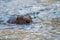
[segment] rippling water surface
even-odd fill
[[[0,0],[0,39],[3,40],[60,40],[60,1],[58,0]],[[24,15],[22,14],[26,14],[31,16],[34,23],[35,22],[37,23],[27,24],[22,24],[24,25],[16,24],[8,24],[7,21],[12,15]]]

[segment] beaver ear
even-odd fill
[[[19,18],[16,18],[16,20],[19,20]]]

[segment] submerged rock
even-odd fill
[[[56,27],[60,27],[60,17],[56,18],[52,18],[51,22],[52,26]]]
[[[32,22],[32,20],[31,16],[27,15],[16,15],[16,18],[15,16],[9,19],[7,22],[13,24],[28,24]]]
[[[51,22],[53,22],[60,23],[60,17],[56,18],[52,18]]]

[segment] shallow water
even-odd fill
[[[50,0],[51,1],[47,0],[48,1],[41,0],[43,1],[39,0],[0,0],[0,39],[3,40],[60,40],[60,24],[59,26],[60,22],[59,20],[58,22],[54,22],[56,21],[51,19],[55,18],[59,18],[60,21],[60,3],[59,4],[60,1],[58,0],[52,0],[54,1]],[[31,16],[33,20],[33,22],[37,22],[36,23],[26,24],[20,25],[22,24],[8,24],[7,21],[12,15],[24,15],[22,14],[26,14]]]

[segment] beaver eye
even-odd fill
[[[30,21],[28,20],[26,20],[26,23],[30,23]]]
[[[16,19],[19,20],[19,18]]]

